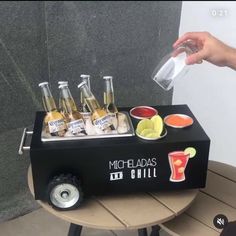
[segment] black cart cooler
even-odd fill
[[[177,129],[166,126],[167,134],[164,138],[153,141],[144,140],[136,136],[134,132],[131,136],[117,137],[105,137],[93,139],[71,140],[46,142],[42,141],[41,136],[45,112],[37,112],[34,127],[32,139],[30,147],[30,154],[35,196],[36,200],[47,201],[57,208],[62,210],[71,209],[77,207],[83,198],[93,195],[128,193],[135,192],[190,189],[195,188],[205,188],[210,140],[199,123],[190,110],[187,105],[171,105],[169,106],[156,106],[158,113],[161,117],[176,113],[182,113],[191,116],[195,122],[189,128]],[[79,195],[73,203],[68,206],[62,204],[57,206],[57,199],[51,200],[53,194],[59,194],[62,199],[67,197],[75,190],[62,187],[71,185],[76,188]],[[183,151],[190,146],[196,150],[196,154],[194,158],[185,155]],[[139,121],[129,117],[134,131]],[[128,113],[131,108],[120,108],[119,110]],[[55,186],[59,186],[57,193],[55,193]]]

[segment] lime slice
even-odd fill
[[[149,133],[144,137],[149,138],[154,138],[152,139],[156,138],[159,138],[160,136],[157,132],[153,131],[152,133]]]
[[[139,122],[137,126],[136,131],[138,134],[142,134],[140,133],[145,129],[153,129],[154,127],[153,122],[151,120],[147,119],[144,119],[140,121]]]
[[[185,155],[189,154],[189,157],[192,158],[196,155],[196,149],[192,147],[189,147],[185,149],[184,152]]]
[[[141,131],[140,135],[145,137],[147,134],[152,133],[155,131],[152,129],[145,129]]]
[[[162,132],[164,127],[163,123],[163,119],[158,115],[156,115],[152,117],[151,120],[152,121],[154,125],[154,129],[159,135],[160,136]]]

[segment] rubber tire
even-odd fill
[[[58,176],[56,176],[50,181],[48,185],[47,190],[46,196],[48,204],[54,208],[54,209],[62,211],[72,210],[78,208],[83,200],[83,194],[80,183],[76,177],[70,174],[62,174]],[[54,204],[51,200],[50,196],[51,192],[57,185],[63,184],[65,183],[70,184],[77,188],[77,189],[79,193],[79,198],[77,202],[73,205],[69,207],[65,208],[61,208],[55,205]]]

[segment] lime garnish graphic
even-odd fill
[[[189,154],[189,157],[192,158],[196,155],[196,149],[192,147],[189,147],[184,150],[184,154],[187,155]]]

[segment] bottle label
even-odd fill
[[[93,121],[94,126],[102,130],[106,129],[107,127],[111,126],[111,119],[110,115],[105,115],[107,116],[104,116],[100,118]]]
[[[76,134],[79,133],[85,129],[84,121],[82,119],[78,119],[80,120],[77,120],[70,122],[67,124],[68,128],[68,129],[72,134]]]
[[[60,119],[56,120],[52,120],[48,122],[49,131],[50,133],[54,133],[65,130],[66,129],[64,120],[63,119]]]
[[[117,117],[115,113],[107,113],[109,114],[112,125],[112,127],[111,125],[112,130],[116,130],[118,127],[118,122]]]
[[[114,113],[108,113],[111,118],[112,119],[116,119],[116,114]]]
[[[87,120],[91,120],[91,112],[81,112],[81,116],[82,115],[84,120],[86,121]]]

